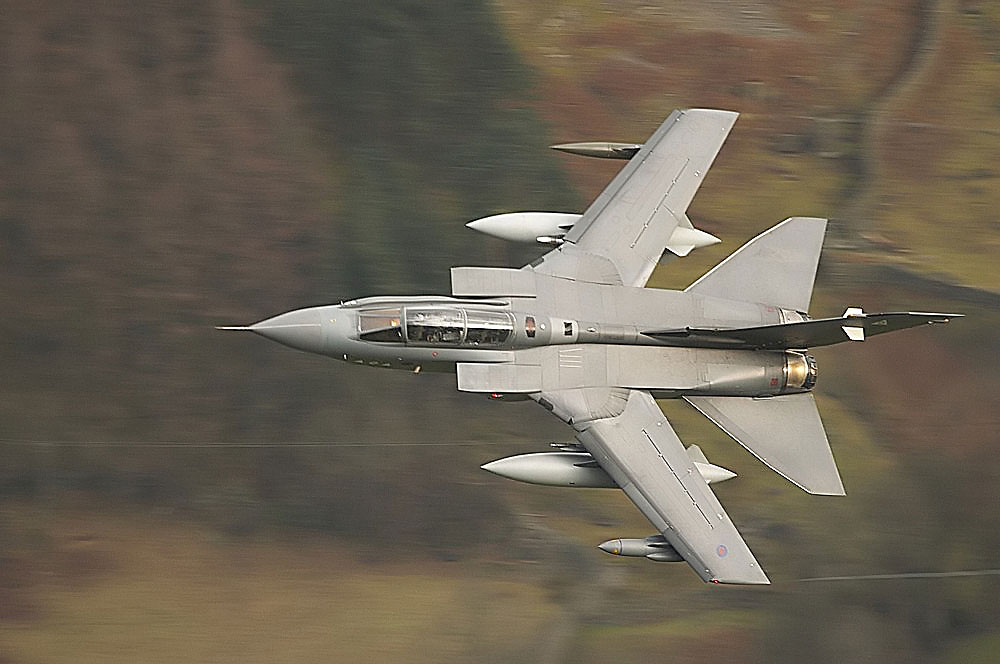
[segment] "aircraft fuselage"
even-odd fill
[[[675,291],[592,284],[550,279],[542,296],[462,297],[437,296],[373,297],[288,312],[250,326],[255,333],[304,351],[326,355],[349,363],[414,371],[457,371],[460,390],[498,394],[528,394],[539,391],[610,385],[624,388],[653,390],[660,398],[696,395],[768,396],[810,390],[816,375],[811,359],[798,352],[686,347],[683,339],[674,341],[648,337],[643,331],[691,327],[719,329],[776,324],[803,319],[803,314],[775,307]],[[508,380],[508,374],[519,374],[517,380]]]

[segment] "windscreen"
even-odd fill
[[[360,311],[358,319],[360,338],[367,341],[402,341],[401,322],[401,308],[383,308]]]

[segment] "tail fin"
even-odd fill
[[[687,401],[768,466],[807,492],[822,495],[845,495],[844,489],[813,397],[809,392],[763,399],[744,397],[684,397]]]
[[[712,296],[766,304],[803,312],[808,310],[827,222],[824,218],[794,217],[785,220],[751,240],[688,287],[686,291]]]

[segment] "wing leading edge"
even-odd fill
[[[639,287],[644,286],[678,227],[691,228],[686,211],[738,116],[736,112],[708,109],[675,110],[590,206],[566,236],[562,245],[531,265],[536,271],[568,279]]]
[[[630,390],[624,408],[619,415],[576,425],[579,440],[640,510],[704,581],[735,584],[766,584],[770,582],[716,497],[695,467],[693,462],[651,395],[642,390]]]

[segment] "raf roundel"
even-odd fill
[[[728,553],[728,548],[724,545],[720,544],[717,548],[716,552],[719,557],[722,558],[726,557]]]

